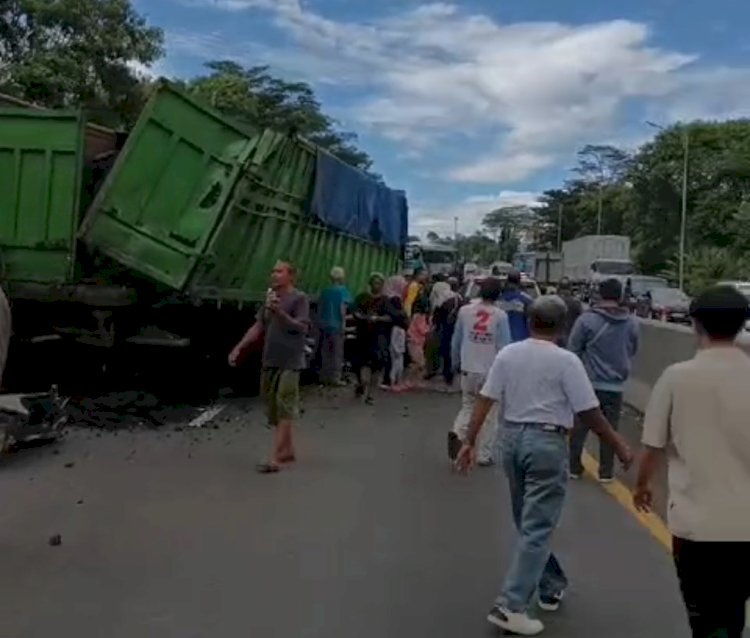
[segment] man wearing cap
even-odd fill
[[[508,273],[506,284],[500,299],[499,307],[507,313],[510,328],[511,338],[513,342],[521,341],[529,337],[529,329],[527,321],[527,311],[533,300],[530,296],[521,290],[521,274],[517,270],[513,270]]]

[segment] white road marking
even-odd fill
[[[226,404],[221,405],[214,405],[207,408],[197,416],[189,423],[189,427],[201,427],[213,419],[225,409]]]

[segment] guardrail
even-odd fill
[[[625,396],[626,402],[641,412],[645,410],[653,386],[665,368],[674,363],[692,358],[696,352],[697,339],[691,327],[645,319],[641,320],[640,345],[639,351],[633,363],[631,378],[626,387]],[[739,341],[744,349],[750,355],[750,336],[744,334]]]

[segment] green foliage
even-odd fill
[[[717,247],[703,247],[685,254],[685,290],[692,295],[696,295],[709,286],[721,280],[747,280],[750,276],[750,263],[746,257],[729,250]],[[668,262],[668,267],[662,274],[674,284],[678,281],[679,266],[677,256]]]
[[[185,82],[183,87],[190,93],[210,103],[217,109],[239,121],[253,127],[268,128],[300,135],[327,150],[351,165],[367,171],[372,165],[372,160],[367,154],[356,147],[356,134],[337,130],[335,120],[324,114],[312,88],[304,82],[289,82],[271,75],[267,66],[244,67],[232,61],[215,61],[205,64],[210,73]]]
[[[132,67],[132,63],[147,65],[157,60],[162,54],[163,35],[161,30],[150,26],[134,10],[129,0],[4,0],[0,9],[0,90],[47,107],[57,108],[83,105],[94,120],[114,127],[132,122],[140,110],[144,96],[140,81]]]
[[[688,170],[686,243],[687,251],[685,274],[686,288],[694,291],[717,279],[750,276],[744,256],[750,251],[750,120],[734,120],[723,122],[697,122],[665,129],[631,156],[614,147],[586,146],[579,154],[579,165],[574,171],[576,177],[561,188],[545,192],[541,200],[548,205],[537,211],[535,223],[539,249],[555,248],[557,240],[559,210],[562,205],[562,241],[596,232],[600,200],[603,234],[623,234],[631,236],[634,255],[640,270],[650,275],[667,271],[677,280],[674,256],[678,253],[682,208],[682,187],[686,145],[688,152]]]
[[[163,32],[151,26],[133,8],[131,0],[0,0],[0,91],[51,108],[83,106],[93,121],[112,127],[128,127],[135,122],[146,99],[150,82],[135,70],[139,66],[148,67],[163,56]],[[273,76],[265,66],[244,67],[231,61],[213,61],[206,65],[208,73],[187,81],[176,81],[187,91],[207,101],[220,111],[254,128],[268,128],[300,135],[331,152],[347,163],[364,170],[371,169],[372,159],[356,147],[356,134],[338,130],[336,122],[324,113],[311,87],[304,82],[290,82]]]

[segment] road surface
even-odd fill
[[[6,460],[1,471],[4,497],[0,526],[3,568],[0,572],[0,635],[4,638],[207,638],[268,637],[275,638],[445,638],[498,635],[484,620],[500,583],[514,538],[504,480],[496,469],[479,470],[467,480],[450,474],[445,456],[445,435],[457,408],[457,395],[383,397],[374,408],[360,405],[345,391],[335,395],[308,392],[299,443],[300,463],[295,469],[270,477],[253,472],[271,438],[256,401],[218,404],[199,429],[187,426],[199,416],[190,410],[182,422],[155,429],[101,433],[91,429],[75,430],[59,448],[27,451]],[[681,638],[689,634],[668,552],[626,510],[591,480],[571,484],[569,503],[554,544],[573,582],[560,612],[542,615],[548,635],[563,638]],[[48,538],[60,533],[63,544],[50,547]]]

